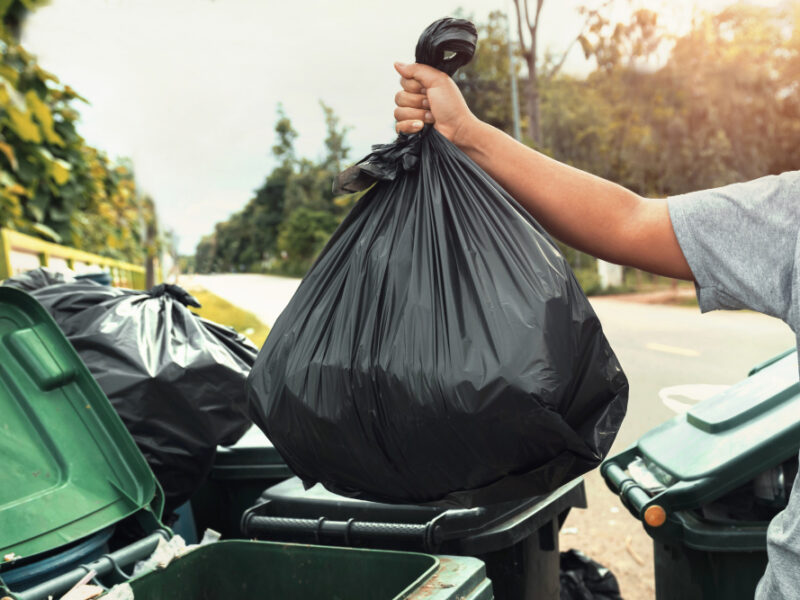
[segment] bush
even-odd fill
[[[595,267],[591,268],[575,269],[574,271],[575,275],[585,294],[588,296],[599,294],[604,292],[601,286],[600,277]]]

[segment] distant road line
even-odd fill
[[[690,357],[695,357],[700,356],[700,352],[692,349],[672,346],[651,342],[644,345],[647,349],[678,355]]]

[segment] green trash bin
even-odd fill
[[[800,447],[800,388],[797,351],[789,351],[753,369],[748,378],[646,433],[636,444],[601,464],[601,473],[610,488],[642,524],[653,540],[657,600],[723,600],[752,599],[766,565],[766,531],[770,520],[786,505],[797,470],[797,454]]]
[[[444,557],[398,552],[384,552],[258,542],[224,541],[194,551],[174,561],[164,571],[155,571],[131,581],[134,597],[149,600],[215,600],[219,599],[330,600],[358,599],[383,600],[492,600],[491,585],[486,578],[483,564],[479,560],[460,557]]]
[[[106,397],[48,313],[30,295],[12,288],[0,288],[0,455],[4,456],[0,477],[0,597],[15,600],[42,600],[60,597],[92,570],[99,584],[130,583],[137,599],[268,598],[343,598],[469,600],[492,600],[492,589],[481,560],[403,552],[383,552],[246,541],[222,542],[201,546],[171,561],[166,568],[132,577],[133,565],[149,556],[162,540],[169,540],[174,534],[162,525],[163,495],[145,460]]]

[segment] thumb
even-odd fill
[[[417,63],[407,64],[396,62],[394,66],[398,73],[403,77],[407,79],[413,79],[419,82],[425,88],[431,88],[436,86],[442,79],[448,77],[445,73],[430,66]]]

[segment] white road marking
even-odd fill
[[[700,352],[692,349],[672,346],[652,342],[645,345],[647,349],[673,354],[690,357],[695,357],[700,356]]]

